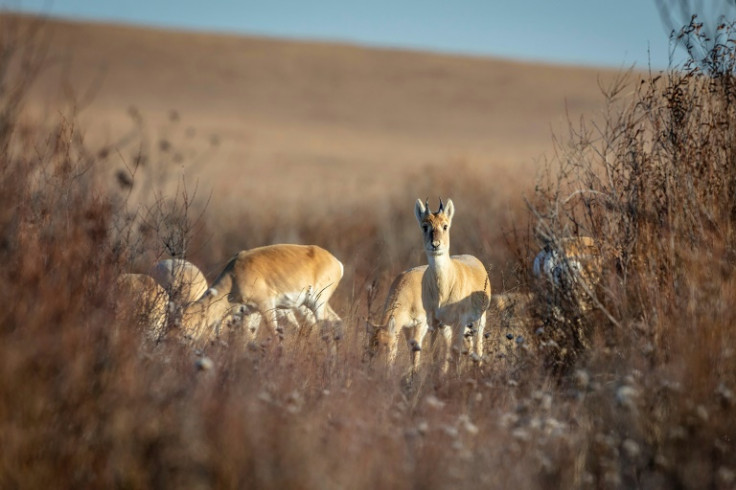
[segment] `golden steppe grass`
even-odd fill
[[[464,164],[485,180],[520,179],[527,186],[542,157],[552,151],[551,134],[584,113],[591,116],[602,108],[598,82],[606,86],[615,76],[614,70],[536,65],[511,61],[392,50],[369,49],[357,46],[197,33],[184,33],[113,25],[49,21],[47,26],[50,64],[35,85],[26,106],[36,114],[53,115],[73,97],[79,109],[80,128],[89,144],[118,144],[131,131],[140,130],[143,143],[155,149],[163,139],[178,148],[177,166],[161,168],[157,171],[182,175],[216,196],[209,205],[218,212],[243,208],[243,201],[259,202],[258,210],[291,207],[341,208],[405,194],[404,182],[429,168]],[[106,165],[115,170],[132,161],[140,140],[111,156]],[[444,189],[415,188],[415,193],[436,195]],[[502,193],[504,186],[493,185],[488,191]]]

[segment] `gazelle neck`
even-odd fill
[[[440,255],[433,255],[427,254],[428,262],[428,270],[434,279],[433,282],[437,290],[438,300],[442,303],[447,294],[452,288],[454,282],[455,272],[454,265],[448,251],[448,253]]]
[[[451,258],[450,258],[449,251],[439,255],[427,253],[428,265],[429,268],[435,270],[446,270],[452,266]]]

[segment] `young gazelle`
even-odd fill
[[[340,322],[339,318],[328,303],[343,274],[343,267],[340,261],[327,251],[317,246],[281,244],[261,247],[239,252],[232,258],[207,292],[198,300],[187,307],[183,315],[184,330],[197,342],[206,341],[213,337],[218,324],[225,318],[236,313],[243,316],[260,315],[271,328],[273,333],[281,334],[278,324],[278,310],[296,310],[304,306],[312,312],[317,322],[323,321]],[[294,315],[287,315],[290,320]]]
[[[422,282],[428,266],[419,266],[403,272],[396,277],[389,290],[386,300],[381,325],[375,325],[368,321],[367,326],[369,331],[371,354],[385,354],[389,365],[393,365],[397,354],[399,329],[404,335],[412,358],[412,369],[415,373],[420,363],[420,354],[423,340],[428,330],[427,317],[422,300]]]
[[[454,210],[453,201],[448,199],[446,206],[440,201],[438,212],[432,213],[429,209],[428,202],[423,203],[418,199],[415,206],[415,215],[422,231],[424,247],[428,261],[428,267],[423,279],[422,288],[423,305],[426,311],[430,328],[439,330],[445,340],[446,348],[442,371],[447,371],[452,350],[458,356],[463,351],[465,328],[470,327],[473,334],[473,351],[471,355],[475,361],[480,361],[483,355],[483,332],[491,294],[490,281],[485,267],[476,257],[469,255],[450,256],[450,232]],[[455,346],[451,347],[453,337]]]

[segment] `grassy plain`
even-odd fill
[[[736,356],[733,323],[736,170],[734,66],[728,50],[716,54],[713,65],[654,77],[485,59],[53,21],[39,24],[7,16],[0,19],[8,63],[1,66],[0,121],[0,289],[6,301],[0,319],[0,488],[732,488],[736,482]],[[157,346],[143,342],[139,326],[116,320],[114,282],[119,272],[143,272],[160,257],[185,255],[212,280],[235,251],[276,242],[317,243],[334,253],[347,268],[332,305],[346,324],[335,359],[327,357],[323,339],[291,333],[281,347],[268,339],[245,346],[235,331],[197,353],[177,340],[175,331]],[[405,377],[406,357],[391,371],[366,356],[365,317],[377,316],[393,275],[425,260],[412,210],[416,197],[452,197],[456,207],[452,244],[454,253],[473,253],[490,266],[493,290],[533,292],[536,300],[512,322],[491,315],[486,362],[441,377],[429,362],[412,380]],[[577,234],[594,236],[604,259],[603,275],[585,310],[568,294],[549,294],[529,277],[531,260],[542,243]]]

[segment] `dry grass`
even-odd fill
[[[406,51],[368,49],[356,46],[161,30],[106,24],[80,23],[48,19],[50,65],[32,89],[25,108],[41,118],[53,119],[60,106],[82,108],[78,121],[86,142],[96,146],[116,144],[120,151],[111,151],[99,166],[113,172],[134,161],[141,146],[149,158],[148,165],[169,173],[186,171],[192,189],[198,181],[204,198],[211,188],[216,196],[209,209],[224,215],[244,209],[243,196],[248,196],[251,208],[268,209],[275,204],[291,212],[319,200],[324,208],[341,208],[393,198],[404,192],[404,182],[413,174],[462,161],[480,178],[498,180],[499,170],[518,181],[536,168],[535,160],[551,149],[550,130],[564,128],[567,114],[574,119],[602,107],[596,81],[611,79],[615,72],[591,68],[556,66]],[[168,156],[158,152],[161,138],[171,144]],[[173,187],[166,187],[166,195],[175,195]]]
[[[0,315],[0,483],[2,488],[553,488],[732,488],[736,482],[736,393],[734,230],[736,91],[729,49],[713,70],[673,71],[638,87],[631,99],[615,86],[605,126],[575,131],[561,147],[525,212],[521,187],[494,194],[494,183],[472,174],[426,173],[420,187],[454,199],[457,209],[452,248],[455,253],[470,252],[492,265],[493,291],[533,290],[528,270],[540,236],[553,241],[576,233],[595,237],[607,264],[590,311],[578,311],[576,298],[559,298],[559,315],[545,315],[547,298],[535,296],[525,323],[502,317],[514,333],[489,323],[491,351],[485,364],[442,378],[429,362],[413,379],[404,378],[405,357],[391,373],[366,358],[363,318],[377,311],[393,275],[424,260],[411,210],[415,197],[342,210],[254,214],[246,207],[225,215],[200,210],[191,187],[170,196],[156,196],[132,212],[126,199],[130,184],[109,192],[96,168],[100,157],[79,138],[73,117],[40,127],[26,125],[9,107],[20,100],[0,98],[0,122],[6,130],[0,160],[0,287],[6,301]],[[289,332],[283,345],[265,338],[245,346],[235,331],[196,353],[170,335],[156,346],[146,342],[138,326],[116,320],[114,280],[121,271],[140,271],[168,252],[187,257],[212,275],[237,249],[286,240],[321,244],[346,264],[346,275],[332,305],[345,319],[346,333],[333,360],[327,355],[322,338]],[[148,176],[144,170],[129,173],[134,185]],[[0,68],[0,79],[12,81],[15,72]]]

